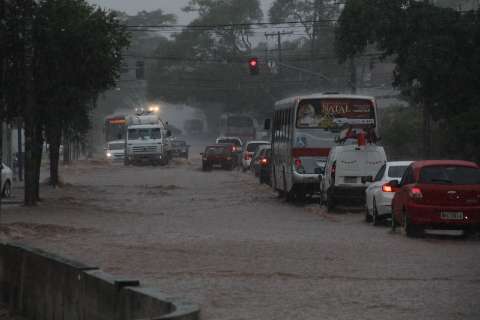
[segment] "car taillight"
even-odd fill
[[[417,200],[421,200],[423,197],[423,195],[421,189],[417,187],[412,187],[409,192],[409,196],[413,199]]]
[[[295,168],[297,172],[302,174],[305,173],[305,170],[302,163],[301,159],[295,159],[294,162]]]
[[[266,158],[262,158],[260,161],[261,164],[263,165],[267,165],[268,163],[268,159]]]
[[[382,191],[388,193],[389,193],[393,192],[393,188],[389,185],[388,184],[384,184],[382,187]]]

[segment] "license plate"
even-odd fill
[[[441,212],[440,215],[442,219],[449,220],[463,220],[463,212]]]
[[[357,177],[345,177],[344,180],[345,183],[357,183]]]

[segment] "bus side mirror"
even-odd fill
[[[264,130],[270,130],[271,126],[271,119],[265,119],[264,124]]]

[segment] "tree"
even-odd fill
[[[125,28],[117,18],[116,14],[92,6],[83,0],[42,0],[36,14],[34,29],[35,56],[36,60],[35,75],[38,119],[44,127],[50,147],[50,182],[53,186],[58,184],[59,147],[62,141],[62,134],[72,131],[83,135],[90,126],[88,115],[99,93],[113,87],[120,73],[122,57],[122,50],[128,46],[128,37]],[[63,139],[66,145],[69,139]]]
[[[385,56],[393,56],[396,67],[394,73],[394,85],[400,88],[404,96],[415,105],[421,107],[423,116],[424,157],[431,157],[433,121],[442,126],[448,137],[444,142],[443,150],[456,150],[456,154],[473,159],[479,157],[468,150],[480,145],[480,139],[473,135],[465,134],[464,130],[473,133],[472,129],[460,122],[466,116],[478,117],[478,102],[480,97],[477,89],[479,85],[480,60],[478,56],[480,48],[480,12],[461,13],[451,9],[437,7],[427,3],[396,0],[386,2],[378,0],[349,0],[341,16],[336,34],[336,50],[341,62],[361,52],[374,43]]]
[[[174,37],[173,41],[166,40],[161,43],[154,55],[158,60],[153,70],[148,76],[148,91],[150,99],[164,99],[174,102],[188,102],[207,111],[218,112],[218,109],[225,111],[238,110],[252,110],[258,107],[253,97],[261,96],[262,85],[256,85],[265,77],[266,70],[262,69],[261,73],[254,82],[249,75],[247,63],[248,59],[254,52],[250,39],[252,29],[250,24],[260,21],[262,16],[258,0],[237,0],[229,1],[207,0],[192,0],[184,10],[198,12],[199,17],[192,22],[189,27]],[[205,26],[219,26],[216,28],[205,28]]]

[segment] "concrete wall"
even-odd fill
[[[7,306],[11,312],[33,320],[124,320],[157,319],[194,320],[199,319],[199,310],[196,306],[169,299],[156,289],[144,287],[136,280],[118,278],[103,272],[95,267],[64,259],[58,256],[20,244],[0,244],[0,302]]]

